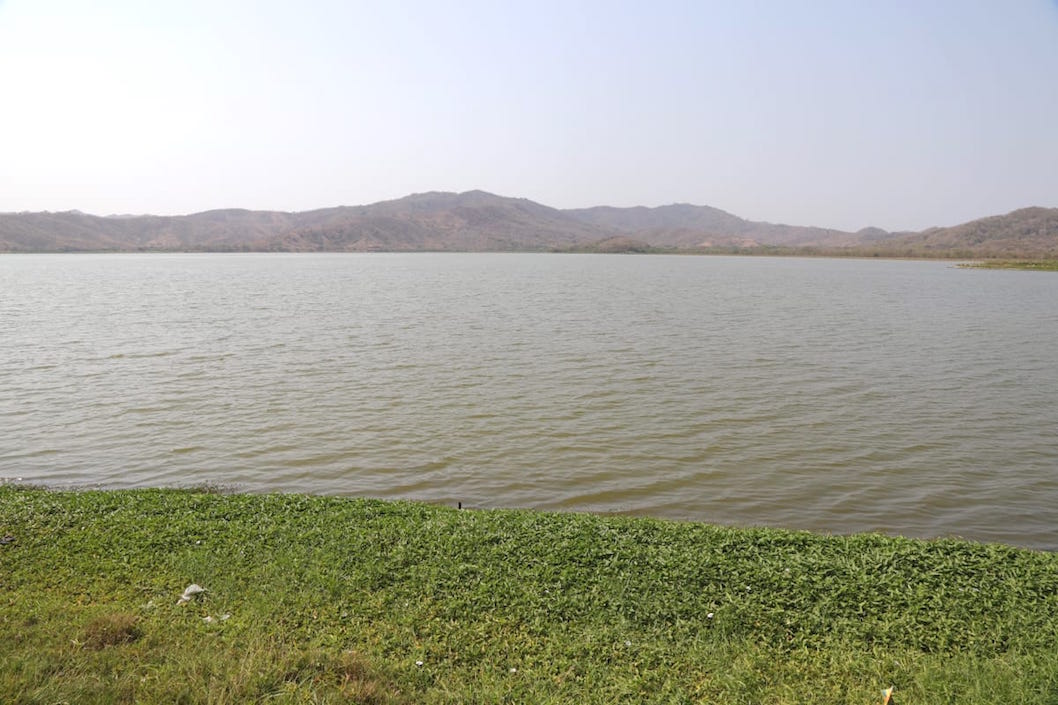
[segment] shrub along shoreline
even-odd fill
[[[513,703],[881,703],[883,688],[895,684],[893,703],[1058,703],[1058,554],[950,539],[927,541],[873,535],[833,536],[769,529],[739,529],[650,519],[510,510],[466,511],[417,503],[296,495],[251,495],[169,490],[63,492],[4,485],[0,495],[0,703],[210,702]],[[206,589],[185,604],[176,603],[192,582]]]

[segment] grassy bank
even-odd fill
[[[986,260],[962,264],[958,266],[965,268],[994,269],[1007,269],[1041,271],[1058,271],[1058,260]]]
[[[882,687],[896,685],[894,703],[1058,703],[1058,555],[951,540],[927,542],[868,535],[837,537],[771,530],[740,530],[654,520],[509,511],[467,511],[416,504],[285,495],[227,495],[171,490],[63,493],[0,485],[0,620],[0,703],[356,702],[369,703],[880,703]],[[207,590],[181,606],[176,601],[191,582]]]

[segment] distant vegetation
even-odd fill
[[[72,493],[0,486],[0,703],[516,703],[882,703],[882,689],[895,684],[895,703],[1053,704],[1058,688],[1058,554],[952,540],[922,541],[870,535],[838,537],[765,529],[737,529],[645,519],[512,511],[466,511],[418,504],[289,495],[231,495],[168,490]],[[183,605],[177,600],[191,583],[206,589]]]
[[[948,228],[935,228],[917,233],[890,233],[874,227],[852,232],[749,221],[715,208],[682,204],[659,207],[556,209],[526,200],[473,191],[465,193],[426,193],[364,206],[330,208],[296,213],[229,209],[179,216],[95,216],[77,212],[0,214],[0,252],[258,251],[265,252],[474,251],[787,254],[834,256],[1037,259],[1058,257],[1058,209],[1028,208]]]
[[[676,248],[653,246],[641,241],[626,237],[616,236],[595,242],[552,249],[553,252],[577,253],[610,254],[660,254],[677,252]]]
[[[966,268],[1003,269],[1008,269],[1042,271],[1058,271],[1058,260],[996,260],[992,261],[984,261],[961,264],[960,266]]]

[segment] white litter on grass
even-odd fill
[[[225,621],[229,619],[231,615],[226,613],[218,617],[209,616],[203,617],[203,621],[207,623],[212,623],[216,621]]]
[[[206,590],[197,584],[193,583],[187,587],[176,604],[180,605],[188,602],[198,595],[205,592]]]

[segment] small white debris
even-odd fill
[[[416,666],[421,667],[424,665],[424,662],[420,660],[417,660],[415,663]]]
[[[631,645],[632,645],[630,640],[626,640],[624,643],[626,647],[631,647]]]
[[[212,623],[215,619],[211,616],[207,616],[203,618],[203,621],[207,623]]]
[[[509,669],[509,672],[513,674],[517,673],[518,669],[514,667],[513,667]]]
[[[706,614],[707,619],[711,619],[714,617],[714,613],[712,612],[710,612]]]
[[[222,621],[226,621],[227,620],[231,617],[230,613],[226,613],[222,615],[218,618]]]
[[[190,601],[198,595],[205,592],[206,590],[197,584],[193,583],[187,587],[180,598],[177,603],[178,605],[186,603]]]

